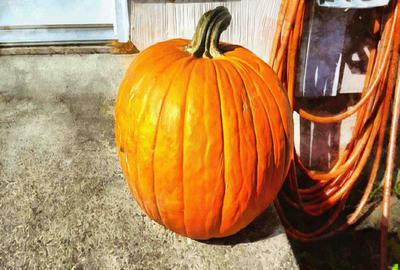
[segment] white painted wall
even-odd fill
[[[52,0],[0,0],[0,46],[8,46],[34,44],[41,44],[99,42],[103,43],[106,41],[117,39],[125,43],[129,38],[129,21],[127,4],[129,0],[70,0],[66,1]]]
[[[51,25],[56,25],[60,24],[64,25],[75,24],[114,24],[115,16],[113,8],[114,4],[114,0],[69,0],[62,3],[58,0],[0,0],[0,26]]]
[[[221,5],[226,6],[232,14],[232,20],[231,25],[222,36],[220,40],[246,47],[267,61],[271,47],[281,0],[233,0],[223,1],[201,0],[178,0],[174,1],[158,0],[131,0],[131,30],[132,40],[139,50],[141,50],[157,42],[174,38],[184,38],[191,39],[198,21],[202,14],[209,10]]]

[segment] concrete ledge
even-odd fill
[[[143,214],[131,197],[122,176],[114,147],[113,132],[113,106],[119,83],[127,67],[134,56],[118,55],[56,55],[52,56],[1,56],[0,75],[0,260],[0,269],[298,269],[296,261],[283,229],[272,207],[246,229],[233,237],[200,242],[181,237],[153,222]]]
[[[0,47],[0,55],[41,55],[64,54],[78,54],[111,53],[111,49],[109,46],[101,45],[81,45],[77,46],[71,45],[67,45],[49,46],[45,45],[43,46],[23,46],[19,47],[15,46],[13,47]]]

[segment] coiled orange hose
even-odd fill
[[[392,108],[391,127],[390,132],[385,175],[383,181],[384,190],[382,203],[383,209],[381,224],[381,269],[386,269],[386,247],[392,177],[394,166],[394,158],[400,110],[400,71],[398,72],[400,36],[400,0],[392,1],[385,11],[389,11],[387,16],[383,14],[381,19],[374,18],[374,31],[380,38],[377,48],[371,48],[369,60],[363,89],[360,100],[352,107],[346,111],[335,115],[325,116],[315,115],[296,106],[295,99],[296,63],[303,25],[305,6],[305,0],[283,0],[281,6],[270,58],[270,64],[286,87],[292,109],[298,112],[300,117],[313,122],[325,124],[339,122],[352,115],[358,113],[351,139],[333,167],[328,172],[318,171],[307,168],[296,154],[287,178],[289,190],[280,194],[279,198],[275,200],[275,205],[278,212],[289,236],[302,241],[313,241],[323,239],[332,236],[353,224],[359,219],[371,193],[376,177],[383,150],[383,144],[391,106]],[[310,232],[303,232],[295,228],[288,219],[281,205],[280,200],[284,200],[288,205],[300,210],[311,216],[329,215],[326,222],[317,229]],[[363,179],[359,177],[374,149],[372,165],[365,189],[353,212],[347,218],[346,222],[342,224],[337,224],[338,219],[355,184]],[[300,188],[296,174],[297,167],[305,177],[312,181],[313,185],[306,188]],[[392,105],[392,97],[395,84],[396,86],[394,101]]]

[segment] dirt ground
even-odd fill
[[[290,245],[277,216],[271,208],[253,224],[238,235],[225,239],[200,242],[181,237],[153,222],[143,214],[131,197],[124,181],[115,150],[113,135],[113,107],[118,84],[126,67],[131,60],[131,56],[93,55],[73,56],[19,56],[1,57],[0,76],[0,269],[299,269]]]

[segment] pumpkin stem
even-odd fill
[[[231,15],[226,7],[220,6],[216,8],[205,13],[200,19],[191,43],[187,46],[186,50],[190,53],[195,57],[202,58],[200,57],[214,58],[221,55],[223,53],[219,48],[219,43],[220,37],[223,31],[225,31],[230,24],[231,20]]]

